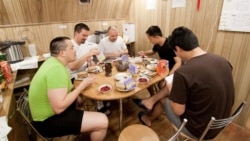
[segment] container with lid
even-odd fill
[[[9,63],[13,63],[21,61],[25,60],[24,59],[24,58],[21,48],[25,43],[25,41],[3,41],[5,42],[0,42],[0,50],[7,55],[7,60]]]

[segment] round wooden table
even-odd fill
[[[105,72],[104,71],[96,74],[91,74],[94,75],[95,75],[96,79],[94,83],[90,86],[83,90],[81,94],[91,99],[104,101],[107,100],[120,100],[120,130],[122,130],[122,99],[125,98],[129,97],[145,89],[146,89],[152,85],[153,85],[166,77],[168,73],[168,71],[167,70],[166,74],[162,75],[161,76],[157,75],[151,78],[149,82],[145,84],[138,84],[138,82],[136,82],[136,85],[135,89],[132,90],[127,92],[122,92],[117,90],[115,86],[115,83],[116,81],[114,77],[117,73],[119,73],[114,66],[112,69],[112,75],[109,77],[105,76]],[[108,84],[112,86],[112,88],[109,92],[104,94],[100,92],[99,92],[98,88],[104,84]],[[75,80],[74,82],[74,86],[77,87],[81,81],[82,80]],[[136,76],[134,79],[136,80]],[[123,73],[125,72],[120,72]]]

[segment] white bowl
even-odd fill
[[[157,64],[150,64],[146,66],[147,69],[152,71],[156,71]]]
[[[151,59],[150,62],[152,64],[157,64],[158,62],[158,60],[156,59]]]
[[[130,75],[132,74],[126,73],[117,73],[114,77],[116,81],[123,81],[133,76]]]
[[[110,90],[111,92],[112,86],[108,84],[104,84],[100,86],[99,85],[98,91],[102,93],[108,93]]]

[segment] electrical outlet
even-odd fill
[[[62,24],[58,27],[61,29],[66,29],[67,27],[67,25]]]
[[[103,26],[107,26],[108,25],[107,22],[103,22],[102,24]]]

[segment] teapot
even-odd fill
[[[116,67],[117,71],[122,72],[127,70],[129,65],[129,62],[123,62],[120,58],[117,62]]]

